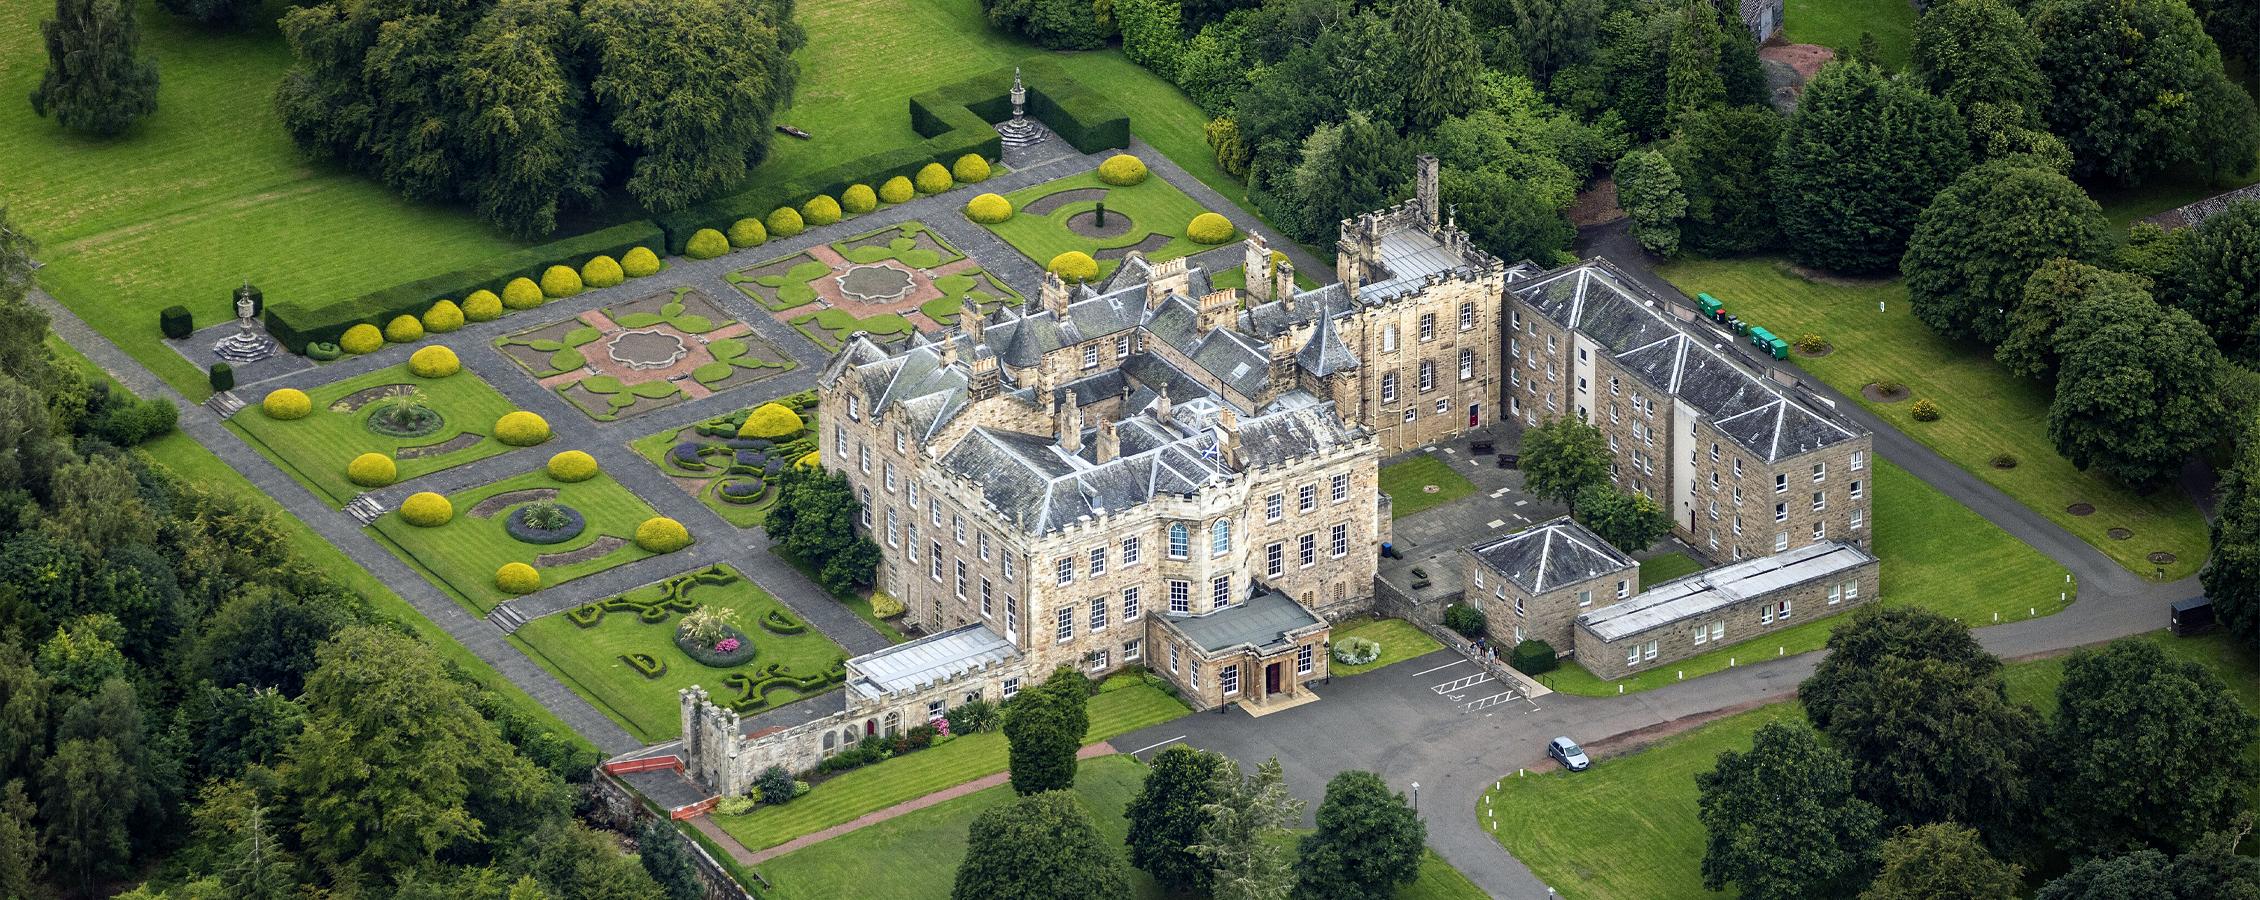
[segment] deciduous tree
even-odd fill
[[[1936,823],[1914,828],[1901,827],[1881,846],[1882,870],[1859,900],[2013,900],[2021,894],[2020,867],[2000,861],[1985,849],[1976,831],[1950,823]]]
[[[2090,262],[2101,257],[2111,246],[2101,208],[2076,185],[2059,173],[2003,161],[1972,167],[1941,191],[1920,214],[1901,264],[1916,317],[1941,336],[1995,345],[2007,335],[2009,313],[2014,309],[2031,274],[2048,260],[2058,257]]]
[[[50,65],[30,97],[33,110],[43,117],[51,115],[66,128],[102,136],[121,134],[156,110],[159,78],[156,62],[140,57],[138,23],[133,4],[125,0],[56,0],[54,17],[40,26]]]
[[[1604,434],[1596,427],[1572,416],[1565,415],[1548,420],[1524,432],[1519,463],[1527,490],[1542,499],[1564,504],[1571,504],[1586,486],[1608,483],[1611,457]]]
[[[1316,814],[1317,831],[1301,839],[1296,867],[1298,874],[1296,896],[1308,900],[1347,900],[1390,895],[1417,879],[1426,839],[1425,826],[1409,807],[1401,793],[1392,792],[1374,772],[1345,771],[1332,778]]]
[[[2184,0],[2041,0],[2027,16],[2040,45],[2039,68],[2052,87],[2044,118],[2071,150],[2077,173],[2133,184],[2177,168],[2194,165],[2212,176],[2234,175],[2250,168],[2260,144],[2252,99],[2227,81],[2218,50]]]
[[[1024,36],[1042,48],[1057,50],[1094,49],[1104,44],[1107,34],[1091,4],[1075,0],[983,0],[981,5],[988,22],[996,28]]]
[[[2229,827],[2246,805],[2245,789],[2254,767],[2244,756],[2260,728],[2218,678],[2197,663],[2169,658],[2155,643],[2124,638],[2099,651],[2077,651],[2066,663],[2058,692],[2051,755],[2052,801],[2044,817],[2072,855],[2096,855],[2148,847],[2173,852],[2193,848],[2206,833]]]
[[[2149,284],[2144,278],[2065,259],[2047,261],[2028,279],[2020,302],[2010,314],[2008,335],[1995,349],[1995,359],[2014,374],[2053,383],[2059,362],[2059,328],[2070,310],[2088,302],[2123,303],[2147,300]]]
[[[1865,63],[1845,62],[1826,65],[1804,90],[1776,153],[1773,181],[1779,193],[1781,229],[1794,259],[1806,265],[1853,273],[1881,272],[1895,267],[1922,210],[1938,192],[1968,165],[1968,138],[1952,106]]]
[[[1680,175],[1689,208],[1683,222],[1683,241],[1689,248],[1715,254],[1750,252],[1773,244],[1778,234],[1770,165],[1784,125],[1781,116],[1760,107],[1714,107],[1688,114],[1679,120],[1679,132],[1665,152],[1675,171]]]
[[[1015,802],[986,809],[972,822],[965,856],[957,871],[952,900],[1052,900],[1056,898],[1091,898],[1095,900],[1127,900],[1131,895],[1129,873],[1117,851],[1100,836],[1088,812],[1074,794],[1066,791],[1051,791],[1020,797]]]
[[[1180,744],[1169,747],[1154,756],[1140,792],[1124,812],[1129,822],[1128,840],[1130,864],[1149,873],[1164,889],[1175,892],[1206,892],[1211,869],[1192,851],[1207,820],[1205,806],[1219,799],[1217,775],[1228,763],[1221,755]]]
[[[1719,891],[1732,884],[1746,900],[1786,900],[1847,894],[1865,878],[1874,864],[1880,816],[1876,808],[1853,794],[1850,764],[1810,729],[1801,725],[1776,720],[1758,729],[1749,752],[1725,751],[1712,771],[1697,774],[1699,817],[1708,835],[1701,867],[1705,887]]]
[[[1005,707],[1003,730],[1008,743],[1009,768],[1015,792],[1025,795],[1073,789],[1078,753],[1089,726],[1086,708],[1088,681],[1071,667],[1062,665],[1039,687],[1021,692]]]
[[[1798,696],[1812,725],[1825,732],[1831,730],[1836,716],[1854,694],[1872,691],[1873,672],[1888,658],[1933,659],[1951,663],[1980,676],[1993,676],[2000,670],[2000,661],[1978,644],[1967,626],[1939,614],[1913,606],[1867,606],[1859,608],[1833,629],[1826,644],[1827,652],[1812,675],[1799,685]]]
[[[1653,499],[1641,494],[1620,491],[1605,483],[1593,483],[1582,488],[1577,495],[1575,506],[1576,519],[1610,544],[1632,554],[1642,551],[1670,533],[1674,525],[1667,511]]]
[[[628,147],[634,158],[625,188],[653,210],[675,210],[743,180],[749,167],[763,160],[773,135],[772,114],[791,97],[797,72],[789,57],[801,42],[799,29],[788,21],[789,4],[703,0],[592,0],[580,9],[600,70],[589,84],[591,96],[603,106],[613,138]]]
[[[1631,220],[1630,233],[1646,251],[1665,257],[1676,255],[1680,244],[1680,221],[1688,206],[1680,178],[1663,154],[1650,150],[1635,150],[1624,155],[1615,165],[1614,178],[1620,206]]]
[[[2207,328],[2226,357],[2247,364],[2260,362],[2260,200],[2243,200],[2228,205],[2193,228],[2178,232],[2177,257],[2162,275],[2158,298],[2190,313]]]
[[[1977,675],[1964,666],[1942,660],[1893,657],[1882,660],[1865,682],[1840,702],[1826,732],[1852,764],[1853,781],[1860,796],[1876,805],[1889,825],[1914,825],[1943,821],[1961,822],[1980,829],[1997,848],[2014,847],[2021,836],[2013,826],[2029,813],[2041,722],[2029,707],[2010,705],[1998,675]]]
[[[2218,390],[2221,357],[2203,328],[2184,311],[2160,306],[2144,297],[2109,303],[2086,303],[2067,310],[2057,340],[2061,363],[2055,398],[2050,407],[2049,434],[2056,449],[2080,469],[2093,468],[2144,491],[2176,478],[2188,456],[2221,435],[2222,408]]]
[[[2201,582],[2221,621],[2246,647],[2260,648],[2260,421],[2247,417],[2239,434],[2232,463],[2221,472],[2218,504],[2212,528],[2213,551],[2199,575]],[[0,668],[0,690],[5,690],[5,670]]]

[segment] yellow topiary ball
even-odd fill
[[[381,348],[384,343],[384,335],[374,325],[363,323],[348,328],[339,339],[339,347],[346,352],[357,354],[366,354]]]
[[[1150,175],[1147,166],[1136,157],[1128,154],[1116,154],[1101,163],[1097,170],[1098,178],[1106,184],[1117,186],[1132,186],[1143,182]]]
[[[998,224],[1008,220],[1015,214],[1009,199],[994,193],[984,193],[975,197],[966,204],[965,211],[967,216],[976,222],[986,224]]]
[[[977,183],[987,180],[991,175],[991,169],[986,160],[977,154],[968,153],[957,159],[951,168],[955,180],[962,183]]]
[[[1084,283],[1095,281],[1099,276],[1099,264],[1089,254],[1079,251],[1068,251],[1055,256],[1047,266],[1048,270],[1070,283]]]
[[[623,270],[628,277],[636,278],[652,276],[661,270],[661,261],[655,253],[646,247],[639,246],[633,248],[622,257],[621,262]]]
[[[820,460],[818,451],[810,451],[795,461],[796,468],[809,469],[813,470],[820,466]]]
[[[906,611],[905,605],[898,599],[882,591],[874,591],[870,598],[873,616],[883,619],[889,619],[903,615]]]
[[[754,217],[746,217],[738,220],[727,230],[726,237],[731,247],[742,248],[758,246],[768,241],[767,229],[759,219]]]
[[[543,274],[539,286],[543,294],[549,298],[564,298],[577,295],[584,290],[584,284],[578,272],[570,266],[559,264],[550,266]]]
[[[411,373],[423,378],[441,378],[453,375],[460,371],[461,365],[457,354],[448,347],[439,344],[418,349],[411,357],[408,366]]]
[[[684,255],[690,258],[702,260],[715,258],[726,254],[730,248],[730,243],[722,232],[709,228],[697,230],[687,243]]]
[[[494,437],[503,443],[513,446],[533,446],[547,441],[551,436],[550,428],[545,419],[533,412],[520,410],[508,413],[499,418],[494,427]]]
[[[396,317],[388,323],[383,332],[384,338],[391,343],[409,343],[422,339],[426,333],[422,324],[416,316],[403,314]]]
[[[876,208],[878,199],[872,187],[864,184],[854,184],[843,191],[839,200],[844,211],[851,214],[862,214],[870,212]]]
[[[503,314],[503,307],[500,299],[494,292],[482,289],[474,292],[465,298],[461,308],[467,320],[471,322],[483,322],[495,320]]]
[[[883,183],[878,192],[879,198],[888,204],[898,204],[910,200],[915,194],[915,189],[910,179],[902,176],[894,176]]]
[[[833,224],[839,221],[842,215],[841,207],[835,199],[826,195],[820,195],[804,203],[801,209],[802,216],[807,226],[816,227]]]
[[[949,190],[954,184],[948,169],[937,162],[928,164],[917,172],[913,182],[918,194],[936,194]]]
[[[541,586],[540,572],[530,565],[522,562],[512,562],[499,567],[495,577],[495,584],[498,589],[511,594],[527,594],[539,590]]]
[[[462,309],[451,300],[443,299],[434,303],[422,316],[422,326],[427,333],[448,333],[459,329],[466,323],[466,317]]]
[[[771,212],[765,219],[766,230],[774,237],[785,238],[796,236],[805,230],[805,222],[799,211],[789,207],[779,207]]]
[[[426,491],[413,494],[405,499],[399,509],[400,517],[410,525],[427,528],[444,525],[451,521],[454,513],[451,502],[442,494]]]
[[[294,388],[282,388],[271,392],[262,400],[262,411],[269,418],[279,420],[293,420],[303,418],[311,413],[311,400],[305,392]]]
[[[668,553],[687,547],[691,542],[691,535],[679,521],[665,517],[656,517],[645,520],[636,528],[635,543],[644,550],[656,553]]]
[[[391,457],[375,452],[368,452],[359,455],[349,462],[347,472],[349,480],[355,484],[365,487],[381,487],[393,483],[397,477],[397,466]]]
[[[1220,244],[1230,240],[1236,230],[1230,220],[1221,214],[1210,212],[1204,212],[1194,217],[1187,226],[1186,236],[1197,243],[1208,245]]]
[[[604,288],[618,285],[624,282],[626,276],[619,262],[607,255],[599,255],[588,261],[581,269],[580,276],[583,283],[590,288]]]
[[[778,440],[796,435],[805,428],[805,423],[795,411],[779,403],[769,402],[756,408],[750,412],[738,432],[738,437]]]
[[[545,300],[541,287],[528,277],[515,278],[505,286],[501,296],[502,305],[512,310],[525,310],[539,307]]]
[[[553,455],[547,463],[547,471],[551,478],[557,481],[571,483],[586,481],[596,476],[599,471],[599,464],[593,456],[581,450],[569,450]]]

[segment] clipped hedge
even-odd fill
[[[347,467],[347,476],[354,484],[366,487],[382,487],[390,484],[397,479],[397,465],[391,457],[375,452],[365,452],[350,461]]]
[[[567,450],[553,455],[547,463],[547,472],[552,479],[562,482],[575,483],[591,479],[599,473],[599,462],[591,455],[581,450]]]
[[[425,331],[429,333],[449,333],[460,329],[467,321],[464,311],[451,300],[443,299],[434,303],[423,315],[421,320]]]
[[[609,255],[600,255],[591,259],[581,269],[580,276],[584,284],[590,288],[604,288],[619,285],[625,281],[626,275],[620,263]]]
[[[461,365],[457,354],[448,347],[440,345],[432,345],[420,349],[411,355],[408,366],[411,373],[423,378],[432,379],[448,377],[460,372]]]
[[[1194,217],[1187,226],[1186,236],[1195,242],[1206,245],[1221,244],[1231,239],[1235,231],[1233,223],[1223,215],[1212,212],[1204,212]]]
[[[877,207],[878,199],[873,189],[867,184],[858,183],[848,187],[840,194],[840,205],[846,213],[859,215],[871,212]]]
[[[512,310],[527,310],[537,308],[541,305],[545,298],[540,286],[530,278],[520,277],[509,281],[504,288],[501,297],[503,306]]]
[[[945,192],[954,186],[954,182],[948,169],[937,162],[922,167],[913,178],[914,186],[920,194],[936,194]]]
[[[285,421],[300,419],[310,414],[312,408],[309,396],[301,390],[293,388],[281,388],[270,392],[262,401],[262,411],[268,418]]]
[[[308,358],[318,361],[328,361],[340,358],[344,352],[335,342],[309,342],[305,352]]]
[[[391,320],[384,328],[383,335],[386,341],[392,343],[411,343],[422,339],[426,333],[419,318],[411,314],[402,314]]]
[[[886,180],[878,192],[879,198],[889,204],[899,204],[914,198],[916,194],[914,186],[907,177],[898,175]]]
[[[231,364],[226,362],[217,362],[212,364],[208,371],[208,383],[214,391],[230,391],[235,385],[235,378]]]
[[[956,181],[969,184],[983,182],[992,176],[991,168],[984,158],[976,154],[969,153],[959,157],[951,166],[951,173]]]
[[[768,232],[761,220],[751,217],[738,219],[726,232],[726,237],[730,245],[735,248],[745,248],[758,246],[768,241]]]
[[[550,266],[544,271],[540,281],[540,288],[545,297],[553,299],[567,298],[581,293],[584,289],[584,283],[576,269],[568,265],[559,264]]]
[[[312,341],[338,341],[344,332],[357,323],[382,323],[402,314],[419,314],[441,298],[467,297],[480,290],[498,291],[513,278],[528,276],[558,264],[577,266],[598,255],[618,257],[638,245],[663,245],[664,237],[657,224],[647,220],[636,220],[591,232],[492,256],[471,267],[377,289],[355,296],[325,300],[281,300],[268,302],[263,319],[270,333],[292,352],[301,352]]]
[[[1130,135],[1129,119],[1113,99],[1075,79],[1056,61],[1033,57],[1019,63],[1027,91],[1027,114],[1041,121],[1080,152],[1087,153],[1128,146]],[[912,128],[922,135],[934,135],[965,125],[967,116],[993,135],[991,124],[1011,118],[1009,92],[1014,70],[1009,65],[910,98]],[[992,159],[1002,155],[994,149],[968,150]]]
[[[484,322],[496,320],[505,312],[500,299],[495,292],[483,289],[474,292],[465,298],[461,306],[465,317],[470,322]]]
[[[985,224],[998,224],[1009,220],[1014,214],[1013,206],[1007,198],[994,193],[983,193],[970,200],[965,208],[966,215],[975,222]]]
[[[493,436],[502,443],[513,446],[532,446],[548,441],[551,436],[550,425],[539,415],[529,411],[520,410],[507,413],[498,419],[493,430]]]
[[[451,502],[444,496],[435,492],[426,491],[413,494],[404,500],[399,509],[400,517],[410,525],[427,528],[444,525],[451,521],[454,514]]]
[[[818,195],[801,206],[800,213],[806,224],[811,227],[818,227],[833,224],[839,221],[842,216],[842,209],[839,203],[829,195]]]
[[[1090,255],[1080,251],[1069,251],[1057,255],[1048,264],[1047,269],[1069,283],[1088,283],[1096,280],[1099,275],[1099,264]]]
[[[376,326],[364,323],[354,326],[344,331],[337,343],[344,352],[355,354],[366,354],[380,349],[384,343],[384,335]]]
[[[185,306],[171,305],[160,311],[160,328],[165,337],[178,340],[188,338],[194,331],[193,315]]]
[[[780,238],[787,238],[796,236],[805,230],[805,221],[800,212],[788,206],[780,206],[766,215],[765,226],[770,234]]]
[[[635,278],[647,277],[658,273],[661,268],[661,261],[655,252],[644,246],[637,246],[628,250],[621,259],[623,271],[628,277]]]
[[[731,246],[725,235],[716,229],[706,228],[696,232],[686,244],[684,255],[690,258],[702,260],[717,258],[727,253]]]
[[[495,582],[497,588],[511,594],[528,594],[540,589],[541,585],[540,572],[530,565],[522,562],[512,562],[504,565],[497,570]]]
[[[1098,179],[1107,184],[1117,186],[1133,186],[1141,183],[1149,177],[1150,173],[1145,164],[1136,157],[1129,154],[1116,154],[1103,161],[1097,169]]]
[[[686,528],[678,521],[665,517],[653,517],[639,524],[635,532],[634,542],[644,550],[656,553],[674,552],[690,545],[691,537]]]

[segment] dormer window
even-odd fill
[[[860,421],[861,417],[859,399],[857,395],[850,393],[847,398],[847,409],[848,415],[851,420]]]

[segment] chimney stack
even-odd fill
[[[1281,258],[1272,269],[1272,285],[1271,290],[1273,297],[1292,308],[1292,300],[1296,291],[1294,279],[1295,269],[1290,261]]]
[[[976,350],[984,341],[985,319],[973,301],[969,299],[966,302],[966,309],[958,315],[961,328],[970,340]]]
[[[1117,459],[1120,455],[1120,444],[1116,424],[1112,419],[1102,419],[1096,429],[1095,462],[1103,464]]]
[[[1044,309],[1049,312],[1057,319],[1065,320],[1069,297],[1069,288],[1059,275],[1046,271],[1041,286],[1041,302]]]
[[[1435,155],[1421,154],[1416,159],[1416,203],[1423,224],[1430,231],[1438,230],[1441,222],[1438,188],[1439,163]]]
[[[1228,408],[1220,411],[1216,420],[1218,432],[1219,452],[1220,461],[1223,467],[1229,470],[1237,471],[1242,468],[1239,424],[1236,414]]]
[[[1200,298],[1198,313],[1198,327],[1201,332],[1206,332],[1228,325],[1237,312],[1239,294],[1237,290],[1229,289],[1214,291]]]
[[[969,397],[976,402],[996,396],[1000,387],[1000,379],[997,362],[993,355],[980,353],[977,348],[972,363],[972,372],[968,387]]]
[[[1081,430],[1083,425],[1080,410],[1071,393],[1064,403],[1059,404],[1055,421],[1056,443],[1069,454],[1078,454],[1082,446]]]
[[[1243,261],[1242,266],[1246,290],[1250,297],[1251,306],[1277,299],[1269,293],[1272,286],[1270,279],[1266,275],[1270,270],[1271,251],[1266,241],[1259,235],[1252,233],[1243,243]]]

